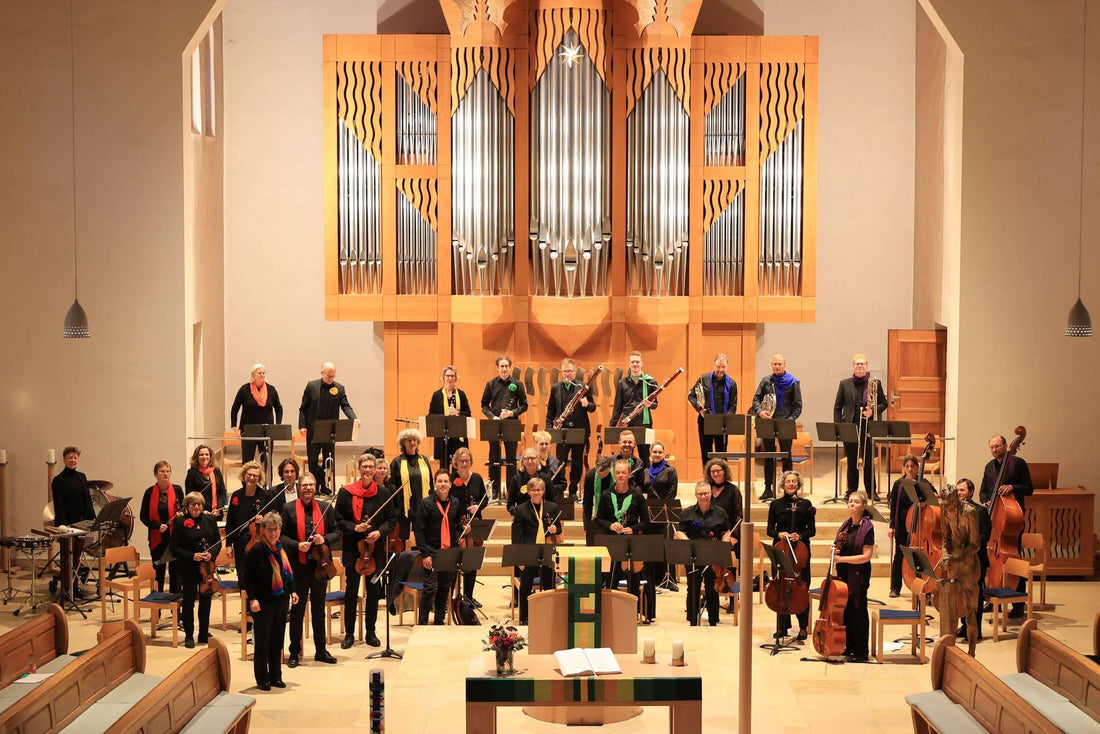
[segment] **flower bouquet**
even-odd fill
[[[514,664],[514,653],[525,648],[527,643],[526,638],[520,634],[517,628],[499,623],[495,623],[490,627],[488,638],[484,642],[483,651],[494,651],[496,660],[496,671],[498,676],[514,675],[515,671]]]

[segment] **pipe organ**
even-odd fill
[[[709,369],[715,352],[726,353],[743,395],[755,384],[757,323],[813,321],[815,308],[818,39],[810,37],[692,36],[700,0],[440,0],[449,34],[324,37],[325,119],[325,314],[328,319],[382,322],[386,344],[386,415],[423,413],[442,364],[457,365],[470,395],[492,374],[493,356],[506,352],[526,368],[553,370],[562,356],[573,356],[583,368],[623,365],[632,348],[646,355],[646,370],[657,377],[682,365],[695,374]],[[656,426],[683,456],[696,455],[694,422],[670,396],[655,414]],[[599,397],[610,405],[613,389]]]

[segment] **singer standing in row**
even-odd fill
[[[737,384],[728,374],[729,359],[726,354],[719,353],[715,356],[712,371],[701,375],[688,393],[687,399],[692,408],[698,413],[697,422],[702,462],[705,466],[711,452],[725,452],[727,447],[726,436],[704,436],[704,416],[708,414],[737,414]]]
[[[527,397],[523,384],[511,377],[512,361],[508,355],[497,356],[495,363],[498,372],[497,376],[489,380],[484,389],[481,401],[481,406],[484,416],[489,419],[500,419],[517,418],[528,409]],[[502,488],[500,467],[502,462],[501,449],[502,442],[504,449],[504,462],[507,466],[506,476],[509,481],[516,475],[516,442],[489,441],[489,476],[495,487]]]
[[[186,476],[184,488],[187,493],[197,492],[201,494],[204,500],[205,511],[219,520],[225,513],[228,500],[228,492],[222,472],[213,462],[213,451],[208,445],[199,445],[192,454],[189,471]]]
[[[762,379],[753,398],[751,412],[760,418],[771,419],[797,420],[801,416],[803,404],[799,380],[787,371],[787,360],[783,354],[774,354],[771,361],[772,374]],[[764,460],[765,489],[759,499],[763,501],[772,499],[776,496],[774,491],[776,467],[774,458],[768,458]],[[794,470],[791,455],[792,441],[788,439],[778,439],[779,450],[787,453],[782,460],[782,471],[786,472]],[[764,452],[774,452],[776,448],[776,439],[761,439]]]
[[[834,423],[853,423],[859,426],[859,443],[845,443],[844,448],[847,459],[847,489],[849,493],[857,490],[859,486],[859,456],[863,458],[863,472],[864,486],[868,496],[877,496],[874,485],[874,450],[866,429],[868,421],[877,420],[887,407],[886,398],[880,381],[874,380],[874,392],[870,389],[872,380],[867,357],[862,354],[855,354],[852,363],[853,372],[852,377],[841,380],[834,403]]]
[[[231,407],[230,416],[231,427],[237,428],[239,415],[239,426],[238,435],[243,435],[246,426],[282,423],[283,408],[276,388],[266,382],[266,367],[261,364],[254,364],[250,372],[250,381],[239,388]],[[267,467],[269,459],[266,450],[266,441],[242,439],[241,444],[243,461],[247,462],[257,458]]]
[[[621,418],[631,413],[640,405],[645,407],[629,421],[628,426],[643,428],[637,447],[642,466],[648,465],[649,446],[645,443],[645,429],[653,427],[652,411],[658,407],[658,400],[649,398],[651,394],[657,391],[658,385],[654,378],[643,371],[643,357],[639,351],[633,351],[628,358],[628,373],[617,383],[613,409],[610,421],[610,426],[618,426]]]
[[[586,395],[578,400],[574,409],[565,419],[560,426],[560,430],[579,429],[584,430],[584,443],[580,445],[558,444],[556,452],[559,462],[571,460],[568,479],[568,491],[570,496],[576,497],[587,455],[591,431],[589,414],[596,410],[595,402]],[[561,381],[551,388],[548,398],[545,425],[552,428],[555,422],[584,384],[576,381],[577,365],[574,359],[566,358],[560,363]]]
[[[316,423],[320,420],[337,420],[341,411],[349,419],[358,421],[356,415],[349,402],[344,386],[336,382],[336,366],[328,361],[321,366],[321,378],[308,382],[304,391],[299,412],[298,428],[307,430],[307,456],[310,472],[317,478],[319,493],[328,495],[333,489],[325,485],[324,460],[331,457],[335,462],[335,444],[328,440],[328,436],[320,437],[314,435]]]
[[[169,462],[162,460],[157,462],[154,467],[155,484],[146,490],[142,500],[139,516],[140,520],[149,530],[149,539],[150,555],[154,563],[157,591],[163,591],[166,570],[170,569],[169,580],[169,588],[172,593],[178,593],[180,586],[178,567],[173,560],[169,559],[167,565],[161,560],[167,557],[172,524],[177,513],[182,513],[183,489],[171,482],[172,468]]]
[[[443,386],[432,394],[428,411],[429,415],[464,416],[471,417],[471,409],[469,401],[463,390],[457,388],[458,375],[455,366],[449,365],[443,368],[441,375]],[[446,467],[450,465],[450,460],[456,450],[462,447],[469,447],[468,438],[451,438],[447,440],[440,438],[434,438],[434,453],[440,467]]]
[[[198,600],[198,644],[206,644],[209,638],[209,622],[212,594],[199,594],[200,576],[200,563],[214,560],[217,554],[216,547],[221,539],[216,522],[211,514],[205,513],[203,496],[197,492],[189,492],[182,501],[187,512],[175,518],[170,536],[170,549],[180,575],[183,594],[182,621],[185,634],[185,648],[195,648],[195,604]]]

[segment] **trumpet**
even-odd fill
[[[877,404],[878,382],[877,378],[871,376],[868,381],[868,395],[866,407],[871,409],[871,417],[864,416],[862,411],[860,411],[859,422],[859,434],[860,440],[857,453],[857,470],[862,471],[865,462],[866,446],[866,435],[869,421],[873,419],[877,413]]]

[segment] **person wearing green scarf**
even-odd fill
[[[602,455],[596,458],[594,468],[588,471],[583,482],[583,488],[582,511],[587,545],[594,545],[594,537],[599,530],[594,521],[595,515],[600,506],[603,494],[608,490],[614,481],[611,475],[613,456]]]
[[[617,384],[614,405],[609,425],[616,426],[622,416],[629,415],[640,403],[646,406],[628,424],[633,427],[653,428],[652,411],[658,407],[656,399],[650,399],[649,395],[658,389],[658,385],[654,378],[644,372],[642,354],[635,350],[628,357],[628,372]],[[643,466],[649,466],[649,447],[644,442],[644,431],[638,445],[638,452]]]

